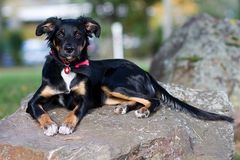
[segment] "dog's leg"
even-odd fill
[[[107,97],[104,102],[105,105],[113,106],[115,107],[114,112],[114,113],[119,114],[125,114],[136,107],[136,105],[137,105],[135,101],[130,101],[126,100],[113,97]]]
[[[143,104],[142,105],[144,106],[139,109],[135,111],[135,114],[137,118],[144,118],[149,117],[150,113],[155,112],[157,108],[160,104],[158,99],[147,99],[149,100],[144,99],[143,101],[141,100],[138,102]]]
[[[123,101],[127,101],[132,103],[134,102],[135,104],[138,103],[144,106],[140,108],[141,109],[135,111],[135,113],[136,117],[140,118],[144,118],[149,117],[150,113],[150,111],[152,111],[155,105],[154,100],[150,100],[142,98],[136,97],[131,97],[121,93],[112,91],[107,87],[106,86],[102,86],[102,89],[105,94],[109,97],[113,97],[119,99]]]
[[[63,122],[59,128],[59,133],[62,134],[66,135],[69,134],[73,133],[73,132],[77,125],[86,114],[88,110],[89,106],[88,108],[87,104],[85,100],[83,100],[82,104],[77,105],[73,110],[74,111],[72,111],[65,117]]]
[[[123,103],[115,106],[114,111],[115,114],[125,114],[131,110],[129,109],[133,109],[131,108],[136,105],[136,102],[134,102],[128,101],[130,102]]]
[[[27,111],[32,117],[38,121],[41,127],[44,131],[44,134],[48,136],[52,136],[56,134],[57,134],[58,128],[57,124],[53,121],[51,119],[47,112],[43,109],[42,105],[47,102],[50,98],[56,94],[56,91],[50,87],[48,86],[44,86],[42,85],[37,91],[29,102],[28,105]]]
[[[90,94],[91,90],[86,88],[88,87],[90,88],[88,83],[85,79],[84,81],[80,81],[79,84],[74,87],[73,88],[73,92],[75,93],[77,98],[75,98],[73,104],[77,104],[73,110],[65,117],[63,122],[59,128],[59,133],[65,135],[70,134],[73,132],[77,125],[86,114],[91,105],[90,106],[91,102],[90,98],[91,98]]]
[[[136,117],[141,118],[145,118],[149,117],[152,105],[152,102],[149,100],[141,98],[135,97],[128,97],[119,93],[113,92],[112,91],[113,95],[121,97],[128,101],[120,104],[115,108],[114,112],[118,114],[124,114],[128,112],[129,110],[137,107],[137,103],[142,105],[144,106],[137,110],[135,112]]]
[[[151,105],[151,101],[150,101],[146,99],[134,97],[132,97],[134,100],[143,105],[144,106],[139,109],[135,111],[135,116],[138,118],[145,118],[149,117],[150,113],[150,110],[149,109]]]
[[[78,105],[73,109],[74,110],[69,113],[68,114],[64,119],[63,123],[62,124],[59,128],[59,133],[62,134],[71,134],[74,130],[79,120],[79,119],[76,114],[77,112],[78,109],[79,111],[79,107]]]

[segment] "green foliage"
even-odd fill
[[[15,64],[20,65],[22,63],[21,56],[21,47],[23,42],[23,38],[21,32],[19,31],[11,31],[9,37],[9,41],[11,48],[10,46],[10,51],[15,62]]]
[[[136,1],[122,0],[113,0],[109,1],[103,0],[90,0],[94,7],[93,12],[94,15],[101,20],[102,24],[109,25],[116,21],[120,22],[123,24],[124,28],[124,32],[127,33],[134,34],[142,37],[146,35],[149,31],[148,22],[149,19],[146,11],[149,6],[155,2],[157,2],[157,0],[147,0],[149,1],[141,0]],[[106,16],[97,15],[96,11],[98,6],[101,5],[105,4],[107,2],[111,2],[113,6],[114,10],[115,11],[111,14],[107,16],[105,15]],[[123,16],[118,16],[117,9],[119,6],[123,6],[127,8],[127,15]]]
[[[155,54],[158,50],[160,45],[162,44],[163,40],[163,31],[161,27],[158,28],[154,31],[153,31],[151,35],[152,35],[152,42],[150,42],[151,46],[150,45],[151,51],[151,53]]]
[[[154,54],[158,51],[159,47],[161,44],[163,40],[162,37],[162,29],[160,28],[155,31],[149,32],[149,34],[144,37],[146,38],[142,39],[142,43],[139,48],[133,49],[124,50],[126,51],[125,55],[128,57],[139,57],[137,58],[149,57],[149,55],[153,55]]]
[[[25,68],[14,68],[10,69],[0,69],[0,119],[14,112],[20,105],[21,100],[30,93],[35,91],[39,86],[41,81],[41,72],[39,68],[35,69]]]
[[[1,35],[2,37],[0,39],[0,57],[4,52],[10,54],[13,59],[15,65],[20,65],[22,64],[21,55],[21,48],[23,41],[23,37],[21,31],[17,30],[7,30],[5,29],[3,33]]]
[[[4,41],[2,37],[0,37],[0,60],[1,58],[2,60],[2,55],[4,51]],[[0,61],[0,66],[1,64],[1,60]]]

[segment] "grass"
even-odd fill
[[[20,105],[21,100],[25,97],[30,93],[35,91],[39,86],[41,82],[41,70],[39,67],[35,68],[14,68],[0,69],[0,119],[16,111],[16,110]]]

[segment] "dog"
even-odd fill
[[[137,118],[144,118],[149,117],[150,113],[154,112],[163,104],[168,107],[189,113],[194,117],[205,120],[220,120],[233,122],[233,118],[223,115],[207,112],[194,107],[172,96],[149,74],[133,63],[123,59],[89,60],[87,50],[89,43],[89,37],[95,36],[99,38],[101,31],[100,25],[94,19],[87,17],[80,17],[76,19],[63,19],[55,17],[50,17],[36,27],[36,36],[40,36],[45,35],[51,51],[47,57],[42,72],[42,82],[40,86],[28,103],[27,111],[33,118],[37,120],[47,136],[52,136],[58,133],[65,135],[71,134],[75,129],[77,125],[86,114],[89,109],[106,105],[115,106],[114,112],[117,114],[125,114],[130,111],[135,109],[135,114]],[[71,110],[64,119],[63,123],[59,126],[52,120],[46,110],[50,103],[57,103]]]

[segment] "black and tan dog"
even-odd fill
[[[150,74],[144,71],[133,63],[126,60],[118,59],[95,61],[88,60],[87,47],[89,43],[89,38],[93,33],[96,37],[100,36],[101,29],[99,24],[91,18],[83,17],[76,19],[63,19],[52,17],[37,26],[36,35],[40,36],[46,33],[51,53],[47,58],[42,71],[42,83],[40,87],[29,102],[27,111],[32,117],[38,121],[44,130],[44,134],[51,136],[58,133],[63,134],[71,134],[80,120],[82,119],[89,109],[107,104],[116,106],[114,112],[118,114],[124,114],[133,109],[137,109],[135,112],[136,117],[141,118],[149,117],[150,113],[156,111],[157,107],[162,103],[172,108],[184,111],[199,119],[208,120],[222,120],[232,122],[233,118],[204,111],[187,104],[172,96],[152,78]],[[51,119],[45,110],[49,103],[54,103],[55,101],[71,110],[60,127]]]

